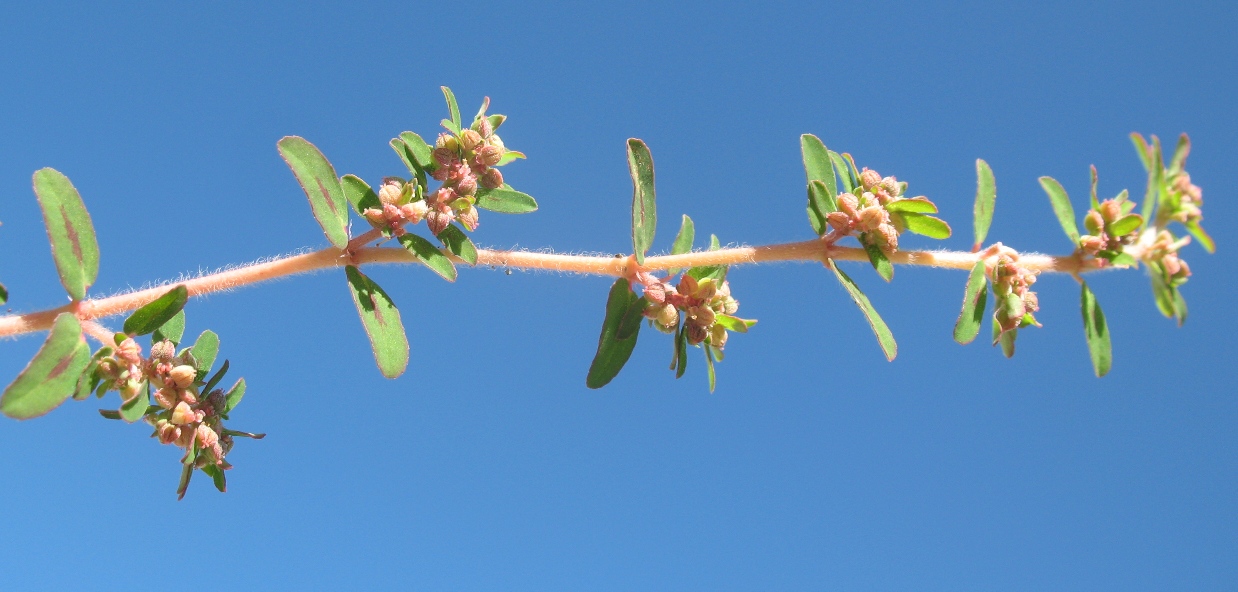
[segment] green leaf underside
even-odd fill
[[[945,239],[951,237],[951,230],[948,224],[944,221],[936,217],[913,213],[902,213],[901,215],[906,225],[908,231],[935,239]]]
[[[920,197],[915,198],[900,199],[889,202],[885,207],[889,212],[928,214],[939,212],[936,205],[924,198]]]
[[[91,359],[90,350],[82,335],[80,323],[72,313],[62,313],[56,317],[48,337],[32,360],[0,396],[0,412],[9,417],[17,419],[27,419],[44,415],[64,402],[70,395],[74,394],[78,381]]]
[[[346,202],[339,179],[333,166],[315,146],[303,138],[296,136],[286,136],[278,142],[278,150],[307,195],[314,216],[318,221],[329,241],[337,248],[344,249],[348,242]]]
[[[1060,183],[1051,177],[1044,176],[1038,180],[1049,197],[1053,209],[1063,229],[1074,245],[1078,245],[1080,236],[1074,211],[1068,196],[1065,190]]]
[[[856,182],[851,176],[849,165],[843,157],[834,151],[827,151],[841,183],[837,188],[837,193],[850,193],[854,194],[856,186]]]
[[[214,373],[201,389],[201,393],[209,394],[223,379],[230,367],[230,362],[226,358],[221,365],[219,370]]]
[[[208,464],[203,466],[201,470],[206,474],[212,478],[214,485],[219,492],[226,492],[226,479],[225,472],[217,466],[212,464]]]
[[[803,134],[801,138],[801,148],[803,164],[806,174],[807,181],[821,181],[828,190],[831,197],[837,194],[835,175],[829,152],[819,138],[811,134]]]
[[[84,300],[87,291],[97,278],[99,266],[99,248],[91,219],[78,192],[66,176],[52,168],[44,168],[33,174],[33,187],[43,215],[59,277],[68,294],[75,300]]]
[[[188,463],[183,466],[177,490],[178,501],[184,498],[192,478],[193,473],[195,469],[192,463]]]
[[[681,325],[678,329],[676,334],[674,348],[675,346],[675,367],[676,380],[680,378],[686,373],[688,341],[685,328]]]
[[[820,236],[825,234],[829,229],[826,215],[838,209],[836,200],[834,196],[823,182],[818,180],[813,180],[808,182],[808,211],[810,222],[815,232]]]
[[[985,313],[987,301],[987,279],[985,271],[985,265],[983,261],[977,261],[971,271],[965,291],[961,312],[954,329],[954,338],[956,342],[964,345],[973,341],[978,335]]]
[[[1004,356],[1011,359],[1015,353],[1015,343],[1018,332],[1016,329],[1002,334],[997,338]]]
[[[178,346],[181,341],[185,330],[186,317],[183,309],[175,315],[154,332],[152,339],[156,342],[167,340]]]
[[[218,335],[212,331],[206,330],[201,333],[191,348],[190,352],[194,360],[194,365],[197,370],[198,379],[205,377],[213,365],[219,351],[220,345],[220,341]]]
[[[1111,236],[1123,236],[1137,229],[1141,226],[1143,221],[1141,217],[1137,215],[1127,215],[1113,222],[1110,227],[1110,232]]]
[[[407,233],[397,238],[404,248],[411,252],[430,269],[445,279],[454,282],[457,277],[457,272],[452,261],[427,239],[412,233]]]
[[[643,298],[635,298],[624,313],[616,332],[615,339],[622,341],[629,339],[639,331],[641,322],[644,318],[643,313],[646,308],[648,301]]]
[[[891,331],[871,304],[869,300],[851,278],[839,269],[835,261],[828,258],[826,265],[833,271],[837,278],[860,309],[871,327],[887,360],[891,361],[897,356],[897,345]]]
[[[632,235],[634,251],[638,264],[643,264],[645,252],[652,246],[656,228],[656,202],[654,168],[651,154],[646,144],[638,139],[628,139],[627,144],[627,160],[634,188],[632,211]]]
[[[188,299],[187,288],[183,285],[178,285],[163,295],[133,312],[123,323],[123,332],[131,336],[138,336],[152,333],[164,326],[181,312]]]
[[[990,227],[995,207],[996,191],[995,178],[991,169],[987,162],[978,158],[976,162],[977,184],[977,189],[974,207],[974,227],[975,245],[978,247],[983,244]]]
[[[90,359],[87,366],[77,380],[77,384],[73,398],[77,400],[83,400],[88,398],[92,394],[102,381],[100,378],[95,375],[100,360],[113,354],[114,350],[109,347],[101,347]]]
[[[433,148],[424,141],[420,135],[410,131],[400,133],[400,138],[411,152],[417,166],[421,168],[423,172],[433,172],[437,167],[437,163],[433,160],[432,153]]]
[[[715,391],[716,383],[715,361],[712,348],[708,345],[702,343],[702,348],[706,357],[708,381],[709,381],[709,390],[711,394]]]
[[[741,333],[747,333],[749,328],[757,322],[756,320],[743,319],[719,313],[716,317],[716,322],[728,330]]]
[[[1101,377],[1109,372],[1112,362],[1111,340],[1104,315],[1093,293],[1085,282],[1081,282],[1081,309],[1087,343],[1094,370],[1097,376]]]
[[[244,378],[240,378],[227,393],[225,397],[225,409],[224,414],[229,413],[237,406],[244,396],[246,391],[246,383]]]
[[[893,266],[884,252],[878,246],[862,241],[863,246],[871,264],[877,272],[879,276],[888,282],[892,280],[894,272]]]
[[[674,255],[690,253],[692,249],[695,237],[695,232],[694,223],[689,216],[683,214],[680,228],[672,244],[670,254]],[[679,273],[680,269],[674,268],[667,271],[668,275],[673,277]]]
[[[361,216],[366,209],[381,209],[382,205],[378,197],[369,184],[355,175],[347,174],[339,180],[345,197],[355,212]]]
[[[441,89],[448,105],[450,116],[450,120],[457,129],[457,133],[458,135],[461,124],[461,117],[456,98],[450,88],[446,86],[442,86]]]
[[[477,251],[475,246],[462,229],[461,229],[453,223],[447,226],[437,237],[446,247],[450,252],[471,265],[476,265],[477,259]]]
[[[1131,133],[1130,137],[1140,159],[1146,171],[1151,171],[1153,166],[1150,154],[1150,148],[1143,137],[1138,133]]]
[[[407,367],[409,356],[409,346],[398,310],[388,295],[374,282],[362,273],[354,266],[346,266],[346,274],[353,299],[370,342],[380,372],[387,378],[395,378],[401,375]]]
[[[1188,231],[1204,248],[1209,253],[1215,253],[1215,243],[1211,236],[1207,234],[1197,221],[1192,221],[1184,225]]]
[[[621,340],[616,337],[625,314],[638,297],[630,290],[629,283],[626,279],[620,278],[613,284],[608,296],[604,320],[599,340],[597,351],[589,369],[586,380],[586,387],[596,389],[606,385],[617,375],[629,359],[637,341],[640,323],[629,338]]]
[[[499,167],[504,166],[517,159],[522,159],[526,158],[525,154],[516,150],[505,149],[503,154],[498,163],[493,166]]]
[[[393,138],[389,143],[398,156],[416,180],[417,184],[424,190],[427,186],[427,179],[425,171],[417,161],[415,154],[407,143],[400,138]]]
[[[533,197],[527,194],[507,188],[487,189],[483,188],[476,191],[476,206],[483,209],[501,213],[518,214],[536,211],[539,207]]]
[[[148,384],[144,382],[138,395],[131,400],[123,403],[119,410],[121,419],[129,423],[133,423],[143,418],[150,406],[150,399],[148,389]]]
[[[8,299],[8,292],[4,285],[0,283],[0,305],[6,304]]]

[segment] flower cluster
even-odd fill
[[[1019,256],[1010,249],[1004,249],[989,270],[996,300],[996,310],[994,315],[995,333],[994,344],[1005,334],[1027,326],[1041,326],[1032,315],[1040,309],[1037,296],[1029,287],[1037,281],[1036,273],[1020,265],[1017,260]]]
[[[172,444],[186,451],[187,456],[197,450],[193,463],[197,469],[211,464],[225,470],[231,467],[224,459],[234,444],[232,438],[225,430],[222,421],[227,402],[222,390],[216,389],[208,393],[201,392],[205,383],[198,379],[198,372],[191,351],[186,350],[177,355],[172,341],[164,340],[153,343],[149,357],[143,357],[141,348],[134,339],[122,335],[112,356],[100,360],[98,374],[119,392],[126,406],[132,404],[136,398],[147,396],[148,387],[154,389],[153,399],[158,407],[147,410],[145,420],[156,428],[153,434],[162,444]]]
[[[1192,184],[1190,176],[1186,171],[1181,171],[1172,176],[1169,183],[1172,202],[1177,206],[1169,214],[1170,218],[1184,224],[1197,223],[1203,219],[1201,209],[1202,203],[1202,190],[1199,186]]]
[[[1135,241],[1143,224],[1143,219],[1140,215],[1131,213],[1134,203],[1126,199],[1124,195],[1117,198],[1105,200],[1089,211],[1084,219],[1084,226],[1088,233],[1080,238],[1079,247],[1083,253],[1093,256],[1100,256],[1111,259],[1125,247]]]
[[[368,208],[361,213],[375,227],[389,230],[396,236],[404,235],[403,225],[408,224],[417,225],[429,213],[429,206],[423,198],[414,200],[416,183],[407,183],[399,177],[385,177],[376,195],[382,208]]]
[[[644,286],[644,298],[647,302],[644,315],[654,321],[654,325],[663,333],[674,333],[678,329],[681,316],[687,341],[691,345],[705,344],[720,350],[724,348],[728,336],[727,329],[745,321],[732,316],[738,311],[739,302],[731,296],[729,283],[711,278],[697,279],[685,273],[676,287],[643,273],[639,279]]]
[[[906,183],[899,183],[895,177],[882,177],[876,171],[867,168],[859,175],[862,191],[859,197],[849,193],[842,193],[837,198],[838,211],[827,214],[827,221],[834,230],[835,240],[859,231],[861,242],[878,246],[883,252],[890,253],[896,251],[898,246],[898,237],[904,228],[899,228],[886,207],[891,202],[900,199],[906,187]]]
[[[1175,288],[1185,283],[1191,274],[1188,264],[1178,256],[1178,251],[1192,240],[1189,236],[1177,240],[1168,230],[1162,230],[1148,249],[1146,260],[1152,263],[1152,272],[1160,274],[1161,278],[1166,285]]]

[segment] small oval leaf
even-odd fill
[[[374,282],[353,266],[346,266],[346,274],[353,299],[372,347],[379,370],[386,378],[395,378],[401,375],[407,367],[409,356],[409,346],[398,309],[387,294]]]
[[[922,214],[904,213],[902,217],[906,225],[908,231],[935,239],[945,239],[951,237],[951,229],[946,222],[938,218]]]
[[[1074,245],[1078,245],[1080,236],[1074,211],[1067,193],[1060,183],[1051,177],[1045,176],[1039,179],[1041,185],[1048,195],[1055,213],[1063,229]]]
[[[991,169],[987,162],[981,159],[976,159],[977,188],[974,206],[974,225],[975,249],[979,250],[987,236],[991,223],[995,206],[996,193],[995,178]]]
[[[897,356],[897,344],[891,331],[871,304],[869,300],[851,278],[839,269],[833,259],[827,259],[825,265],[832,270],[849,295],[861,310],[873,331],[887,360],[892,361]]]
[[[1085,282],[1081,282],[1082,287],[1081,296],[1081,305],[1085,334],[1093,366],[1097,377],[1102,377],[1108,373],[1111,368],[1112,363],[1111,340],[1105,317],[1093,293]]]
[[[45,168],[36,172],[33,177],[34,191],[41,208],[60,280],[73,300],[84,300],[87,291],[97,278],[99,265],[99,248],[91,219],[78,192],[66,176],[52,168]]]
[[[634,251],[638,264],[643,264],[645,254],[652,245],[656,228],[656,201],[654,167],[651,154],[646,144],[638,139],[628,139],[627,144],[627,157],[630,174],[634,188],[632,208],[632,235]]]
[[[888,282],[892,281],[894,271],[893,266],[884,252],[877,246],[861,240],[870,262],[881,278]]]
[[[369,184],[355,175],[345,174],[340,180],[342,190],[346,199],[358,215],[362,215],[366,209],[381,209],[382,205],[378,197]]]
[[[516,214],[533,212],[538,209],[537,203],[532,196],[506,187],[492,189],[481,188],[476,191],[476,207],[496,212]]]
[[[586,380],[586,387],[596,389],[606,385],[616,376],[629,359],[637,341],[640,324],[636,325],[637,329],[629,338],[621,340],[617,338],[619,327],[626,312],[638,298],[631,290],[627,279],[620,278],[613,284],[608,296],[605,315],[599,340],[597,351],[589,369]]]
[[[462,229],[452,223],[436,236],[446,247],[450,252],[471,265],[476,265],[477,259],[477,250],[475,246]]]
[[[436,247],[426,239],[413,233],[406,233],[397,239],[403,247],[411,252],[430,269],[445,279],[454,282],[457,277],[457,272],[451,260]]]
[[[210,370],[219,352],[220,342],[218,335],[212,331],[208,330],[202,332],[190,349],[199,380],[204,377]]]
[[[225,407],[224,414],[229,413],[239,404],[246,392],[246,383],[244,378],[240,378],[227,393],[225,397]]]
[[[321,152],[312,144],[303,138],[296,136],[286,136],[276,144],[281,155],[292,171],[308,197],[313,214],[319,223],[330,242],[337,248],[344,249],[348,242],[347,217],[344,194],[334,168]]]
[[[897,199],[889,202],[885,207],[890,212],[929,214],[938,212],[936,205],[924,197],[914,197],[916,198]]]
[[[27,419],[44,415],[61,404],[74,392],[79,379],[90,362],[91,355],[89,347],[84,340],[78,319],[72,313],[62,313],[57,316],[47,339],[28,365],[4,391],[0,398],[0,413],[15,419]]]
[[[136,310],[124,321],[123,332],[131,336],[138,336],[152,333],[164,326],[180,313],[188,300],[188,293],[185,285],[178,285],[158,298]]]
[[[457,101],[453,93],[449,87],[445,86],[440,86],[446,100],[449,109],[450,117],[450,122],[455,126],[457,135],[459,135],[460,128],[462,123]]]
[[[982,322],[984,318],[987,301],[987,279],[984,261],[977,261],[971,271],[966,288],[961,312],[954,329],[954,338],[956,342],[964,345],[973,341],[979,333]]]
[[[182,309],[155,331],[152,337],[153,342],[157,342],[165,340],[171,341],[175,345],[179,345],[183,336],[186,320],[184,310]]]

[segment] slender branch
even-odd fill
[[[629,268],[633,263],[630,257],[603,257],[550,254],[521,251],[478,250],[478,265],[627,277],[636,271],[652,271],[713,265],[735,265],[783,261],[823,261],[827,258],[848,261],[868,261],[864,249],[831,245],[818,239],[808,241],[752,247],[740,247],[673,255],[646,257],[644,265],[636,269]],[[350,242],[347,250],[331,247],[314,252],[245,266],[180,282],[192,297],[236,288],[317,270],[348,265],[379,264],[407,264],[420,262],[413,254],[403,249],[377,247],[357,248],[379,235],[367,233]],[[54,309],[0,317],[0,338],[50,329],[57,314],[73,311],[83,322],[133,311],[167,292],[165,285],[148,289],[101,299],[76,302]],[[891,263],[969,270],[985,253],[943,251],[897,251],[888,255]],[[1075,256],[1053,256],[1030,254],[1020,256],[1020,264],[1037,272],[1076,274],[1100,269],[1094,263]]]

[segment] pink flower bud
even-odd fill
[[[694,324],[698,324],[704,327],[709,327],[713,325],[716,319],[715,313],[709,308],[705,306],[697,306],[688,310],[688,314]]]
[[[436,141],[436,149],[445,149],[454,154],[458,149],[459,147],[457,139],[453,135],[446,133],[440,133]]]
[[[175,404],[170,421],[176,425],[184,425],[192,422],[196,420],[196,416],[188,403],[182,402]]]
[[[175,346],[170,340],[162,340],[152,345],[151,352],[151,357],[156,360],[163,362],[169,362],[175,355]]]
[[[736,313],[739,306],[739,302],[735,299],[728,296],[725,299],[723,305],[723,311],[725,314],[732,315]]]
[[[1090,255],[1094,255],[1105,247],[1106,241],[1096,236],[1086,235],[1080,238],[1080,247],[1082,251]]]
[[[853,195],[849,193],[844,193],[839,195],[837,200],[839,211],[845,214],[849,217],[853,219],[858,215],[857,209],[859,205],[858,199]]]
[[[686,323],[685,327],[688,342],[693,345],[699,344],[707,338],[708,334],[707,329],[700,325],[693,323]]]
[[[483,172],[480,177],[480,184],[484,187],[490,189],[500,188],[503,184],[503,175],[499,169],[491,168]]]
[[[444,230],[454,219],[454,212],[449,206],[433,209],[427,213],[425,218],[430,231],[436,236]]]
[[[666,286],[660,282],[658,283],[654,283],[646,286],[644,292],[644,296],[649,302],[660,305],[666,303]]]
[[[187,426],[178,428],[178,434],[174,442],[175,445],[181,448],[187,449],[192,444],[195,434],[195,430]]]
[[[871,190],[878,186],[881,182],[882,178],[876,171],[866,168],[861,172],[860,179],[862,186],[866,189]]]
[[[666,304],[657,309],[657,315],[655,320],[660,327],[665,330],[674,330],[679,321],[679,311],[674,305]]]
[[[387,177],[379,189],[378,194],[379,201],[385,205],[395,205],[400,199],[402,194],[404,183],[401,179],[393,177]]]
[[[478,149],[477,154],[478,162],[485,164],[487,166],[493,166],[498,164],[503,155],[503,149],[493,146],[488,145]]]
[[[488,118],[483,116],[479,124],[479,132],[483,138],[489,138],[493,133],[493,127],[490,123]]]
[[[432,152],[432,156],[439,165],[443,167],[449,167],[459,161],[455,151],[444,147],[445,148],[437,148]]]
[[[698,287],[697,281],[692,277],[685,274],[681,278],[677,288],[677,292],[682,295],[689,296],[695,293]]]
[[[136,341],[131,338],[125,338],[116,348],[116,357],[130,364],[138,364],[142,362],[142,351],[141,347]]]
[[[169,374],[171,382],[178,388],[183,389],[189,387],[195,381],[197,372],[194,367],[186,365],[181,365],[173,368]]]
[[[864,232],[870,232],[876,230],[880,226],[889,222],[889,215],[884,208],[875,205],[863,208],[859,213],[857,227]]]
[[[198,426],[196,430],[196,437],[201,448],[210,448],[217,444],[219,439],[218,434],[211,428],[204,424]]]
[[[728,333],[724,327],[720,325],[715,325],[710,329],[709,340],[709,344],[719,349],[723,349],[728,337]]]
[[[482,135],[472,129],[468,129],[463,131],[460,137],[460,143],[465,149],[470,151],[476,149],[483,141]]]
[[[882,179],[880,186],[882,189],[892,197],[899,197],[902,193],[902,187],[895,177],[891,176]]]
[[[429,210],[423,199],[400,206],[401,215],[411,224],[418,224],[424,216],[425,212]]]
[[[1111,223],[1116,220],[1121,216],[1121,209],[1119,204],[1113,199],[1102,201],[1099,208],[1099,213],[1106,223]]]
[[[159,406],[165,409],[172,409],[179,401],[179,395],[177,391],[173,389],[163,388],[154,393],[154,399]]]
[[[707,301],[713,298],[716,293],[717,289],[716,283],[711,279],[705,279],[698,282],[698,286],[696,291],[691,295],[702,300]]]
[[[470,172],[470,174],[463,176],[458,183],[456,187],[458,194],[466,196],[470,196],[475,194],[478,187],[478,183],[477,176]]]
[[[169,444],[174,442],[181,436],[181,430],[176,426],[170,424],[165,420],[161,420],[157,426],[157,435],[161,444]]]
[[[382,210],[373,208],[368,208],[362,214],[365,219],[374,226],[379,226],[377,227],[385,226],[386,221]]]
[[[839,211],[829,213],[826,217],[828,224],[837,231],[841,233],[845,233],[850,231],[852,221],[850,216],[843,212]]]
[[[884,252],[889,253],[897,250],[898,244],[898,232],[891,224],[881,224],[873,235],[879,237],[881,247]]]
[[[470,231],[475,231],[478,225],[478,209],[472,205],[470,205],[466,208],[461,210],[457,215],[458,220]]]

